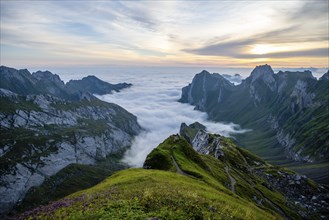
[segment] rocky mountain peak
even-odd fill
[[[207,70],[203,70],[198,74],[202,74],[200,75],[205,74],[210,74]]]
[[[256,66],[254,70],[251,73],[250,77],[252,78],[252,82],[253,82],[259,78],[265,78],[270,79],[268,78],[273,78],[274,72],[271,67],[271,66],[266,64],[264,65]]]
[[[256,100],[261,100],[261,98],[258,99],[256,94],[254,93],[257,92],[255,89],[258,90],[253,86],[257,83],[255,82],[259,82],[259,81],[265,84],[272,92],[276,90],[277,86],[276,81],[274,77],[274,72],[271,67],[271,66],[266,64],[264,65],[256,66],[254,70],[252,71],[250,76],[246,79],[246,81],[249,86],[250,83],[250,93],[252,97],[256,97]]]
[[[47,94],[68,100],[80,100],[86,98],[89,100],[94,99],[90,96],[95,93],[100,95],[112,93],[110,92],[114,91],[119,92],[120,90],[131,86],[133,84],[126,83],[112,84],[101,80],[94,76],[89,76],[84,78],[80,80],[71,80],[65,84],[60,78],[57,74],[54,74],[49,71],[38,71],[31,74],[27,69],[19,70],[12,68],[4,66],[0,66],[0,87],[11,91],[20,95],[43,94]],[[82,92],[89,92],[89,95],[82,95],[81,91]]]
[[[53,82],[57,84],[62,84],[64,87],[64,83],[57,74],[54,74],[49,71],[39,71],[32,73],[32,76],[36,78],[38,81],[43,80],[43,81],[45,80]]]

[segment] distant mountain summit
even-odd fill
[[[211,74],[206,71],[196,74],[192,81],[192,83],[182,89],[182,94],[180,102],[189,103],[195,106],[196,109],[207,112],[212,120],[219,121],[233,122],[239,124],[245,128],[253,129],[253,131],[238,135],[237,139],[240,145],[247,147],[265,158],[272,160],[282,160],[282,149],[284,149],[286,156],[294,160],[312,162],[329,160],[329,81],[328,72],[323,75],[319,80],[313,77],[310,71],[299,72],[279,71],[276,75],[268,64],[256,67],[246,79],[239,85],[235,86],[218,74]]]
[[[57,97],[62,98],[69,100],[78,100],[84,97],[83,93],[93,93],[101,95],[111,93],[114,91],[118,92],[122,89],[130,87],[132,84],[127,83],[111,84],[103,81],[94,76],[89,76],[84,78],[80,80],[71,80],[66,84],[61,80],[59,76],[48,71],[38,71],[31,74],[27,69],[21,70],[16,70],[16,69],[3,66],[0,66],[0,87],[22,95],[42,94],[46,93]]]
[[[88,91],[88,92],[97,94],[101,95],[111,93],[114,91],[118,92],[122,89],[132,86],[132,84],[128,83],[111,84],[103,81],[94,76],[88,76],[86,77],[85,77],[80,80],[70,80],[66,85],[68,88],[74,91]]]

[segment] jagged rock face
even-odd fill
[[[180,129],[180,135],[182,135],[189,143],[193,143],[192,142],[196,135],[199,130],[206,130],[206,127],[203,125],[197,122],[193,123],[188,126],[184,123],[181,124]]]
[[[262,82],[266,85],[273,91],[276,89],[276,82],[274,78],[274,73],[272,69],[269,65],[266,65],[262,66],[258,66],[252,71],[249,79],[251,80],[251,83],[253,83],[258,80],[262,80]]]
[[[221,150],[223,146],[221,144],[221,139],[219,135],[212,135],[208,133],[203,130],[199,130],[193,140],[191,144],[196,151],[202,154],[209,154],[218,159],[219,158],[223,156],[224,156],[224,152]]]
[[[205,111],[212,102],[215,97],[219,104],[224,96],[231,91],[230,90],[234,85],[231,83],[222,76],[218,74],[211,74],[204,70],[196,75],[193,80],[191,84],[183,88],[183,92],[182,96],[180,100],[182,102],[189,103],[196,106],[197,110]]]
[[[137,118],[118,105],[102,102],[88,92],[79,91],[77,98],[72,98],[72,90],[68,90],[59,77],[47,71],[30,74],[27,70],[17,70],[1,66],[0,71],[0,159],[1,163],[0,174],[0,215],[9,211],[19,201],[23,199],[26,193],[31,187],[40,185],[45,179],[55,174],[68,165],[73,163],[84,164],[94,164],[110,156],[126,149],[130,146],[134,136],[138,134],[141,128],[137,122]],[[13,91],[5,89],[9,86]],[[104,82],[104,86],[108,85]]]
[[[193,123],[188,126],[184,123],[181,124],[180,133],[180,135],[186,139],[191,145],[196,152],[203,154],[209,154],[215,157],[216,158],[218,158],[224,155],[224,153],[221,149],[222,147],[220,139],[221,135],[216,135],[210,134],[206,132],[206,127],[203,125],[197,122]]]
[[[253,140],[251,135],[241,135],[237,137],[239,143],[243,145],[244,142],[255,142],[263,139],[271,144],[267,146],[270,150],[280,145],[285,148],[286,156],[292,159],[300,161],[329,160],[329,141],[324,141],[329,139],[328,121],[329,113],[328,105],[329,99],[327,79],[328,72],[319,80],[313,77],[311,71],[297,72],[278,72],[276,75],[268,64],[263,66],[258,66],[252,71],[251,75],[247,78],[239,85],[235,86],[229,83],[226,79],[222,78],[217,74],[211,74],[205,71],[196,75],[191,84],[182,89],[182,93],[181,102],[188,103],[195,105],[197,109],[207,112],[211,120],[233,122],[239,124],[246,128],[249,128],[260,134],[255,136],[258,140]],[[267,157],[271,156],[271,151],[265,150],[266,146],[261,146],[254,147],[258,149],[263,148],[262,152],[269,152],[269,155],[262,155]],[[323,125],[317,128],[310,126],[316,121]],[[312,129],[312,136],[308,133]],[[276,139],[270,139],[268,137],[276,137]],[[322,129],[328,131],[324,133]]]

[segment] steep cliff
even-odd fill
[[[21,85],[13,91],[21,91],[21,95],[0,87],[0,208],[0,214],[8,212],[17,202],[22,200],[30,188],[40,185],[61,170],[71,164],[95,164],[111,156],[122,152],[130,146],[134,136],[138,134],[141,128],[137,122],[137,118],[118,105],[101,101],[89,93],[80,92],[78,101],[69,97],[61,98],[66,90],[58,90],[63,84],[59,77],[48,72],[40,72],[30,75],[25,71],[10,71],[10,73],[1,72],[1,80],[6,73],[10,79],[12,84],[20,77],[26,77],[16,84]],[[25,95],[27,93],[32,93],[33,88],[40,88],[34,80],[38,81],[47,89],[42,91],[48,91],[43,94]],[[3,67],[1,67],[1,71],[8,71]],[[32,87],[28,82],[35,83]],[[31,81],[25,79],[30,77]],[[40,89],[35,93],[40,93]]]

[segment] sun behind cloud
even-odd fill
[[[278,50],[274,47],[270,45],[264,44],[256,44],[256,46],[255,44],[251,50],[252,55],[253,54],[257,54],[261,55],[266,54],[277,51]]]

